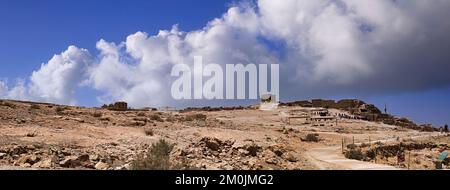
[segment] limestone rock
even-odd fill
[[[95,169],[100,170],[105,170],[109,168],[109,165],[106,163],[102,162],[98,162],[95,166]]]

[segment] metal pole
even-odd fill
[[[409,151],[408,156],[408,171],[410,168],[411,154],[411,151]]]
[[[377,148],[375,148],[375,163],[377,163]]]

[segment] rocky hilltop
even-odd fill
[[[306,101],[287,103],[282,103],[278,109],[270,111],[258,111],[257,106],[226,108],[193,108],[182,110],[160,111],[151,108],[135,110],[128,108],[122,103],[101,108],[89,108],[41,103],[6,100],[0,100],[0,169],[114,169],[118,170],[133,169],[159,169],[152,167],[156,164],[169,164],[166,169],[245,169],[354,169],[355,165],[337,163],[329,162],[322,155],[333,155],[340,159],[346,159],[340,150],[343,144],[365,143],[377,140],[395,139],[400,141],[415,136],[427,136],[435,134],[412,123],[405,125],[406,121],[382,113],[374,106],[357,100],[331,101]],[[284,115],[294,109],[316,107],[327,108],[329,113],[337,119],[334,125],[315,125],[287,123]],[[156,146],[162,140],[169,143],[160,147]],[[164,152],[160,155],[157,151],[159,147]],[[367,162],[367,167],[376,167]],[[169,157],[163,157],[166,151]],[[157,153],[160,157],[154,157]]]

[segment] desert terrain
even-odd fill
[[[232,108],[170,110],[142,109],[138,110],[130,109],[120,111],[103,108],[91,108],[6,100],[0,100],[0,169],[5,170],[71,169],[126,170],[140,168],[133,167],[133,162],[148,151],[151,146],[163,139],[173,145],[170,155],[170,162],[181,164],[179,169],[226,170],[324,170],[341,169],[345,170],[370,169],[435,169],[435,163],[441,153],[450,150],[450,136],[444,132],[417,125],[409,126],[399,124],[400,119],[379,120],[361,119],[361,114],[349,109],[326,108],[327,115],[335,119],[327,122],[312,123],[298,122],[288,119],[293,111],[305,108],[297,104],[281,104],[278,108],[264,111],[255,106]],[[449,168],[449,158],[442,160],[444,170]],[[405,154],[405,161],[398,162],[398,152]]]

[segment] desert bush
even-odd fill
[[[31,104],[30,107],[30,109],[40,109],[40,106],[36,104]]]
[[[381,146],[384,144],[382,142],[378,141],[374,143],[376,144],[374,145]]]
[[[131,164],[131,168],[134,170],[168,170],[175,169],[176,165],[171,163],[170,158],[170,154],[174,147],[175,146],[162,139],[158,142],[153,144],[152,145],[148,151],[147,154],[142,154],[138,155],[136,160],[134,160]]]
[[[360,146],[362,148],[369,147],[372,146],[368,143],[362,143]]]
[[[308,142],[319,142],[320,140],[319,135],[317,134],[308,134],[304,139],[300,139],[303,141]]]
[[[185,120],[188,121],[205,121],[207,117],[205,114],[201,114],[197,113],[198,114],[193,114],[186,116]]]
[[[437,129],[431,126],[422,126],[422,127],[421,131],[428,132],[432,132],[437,131]]]
[[[356,148],[358,149],[351,149],[345,152],[345,157],[351,159],[359,160],[363,160],[364,159],[364,155],[361,150],[362,149]]]
[[[16,106],[16,105],[10,102],[5,101],[0,104],[3,106],[10,107],[11,108],[15,108]]]
[[[357,145],[353,144],[348,144],[347,147],[349,149],[353,149],[357,148]]]
[[[55,108],[56,113],[59,114],[63,114],[61,113],[67,109],[67,108],[63,106],[59,106]]]
[[[150,116],[150,119],[156,121],[163,122],[163,119],[159,116],[161,115],[156,114],[154,114]]]
[[[370,159],[371,160],[375,159],[376,155],[376,150],[374,149],[369,149],[368,151],[367,149],[366,156],[366,157]]]
[[[144,129],[144,133],[148,136],[153,136],[154,134],[154,133],[153,129],[149,128],[145,128],[147,129]]]

